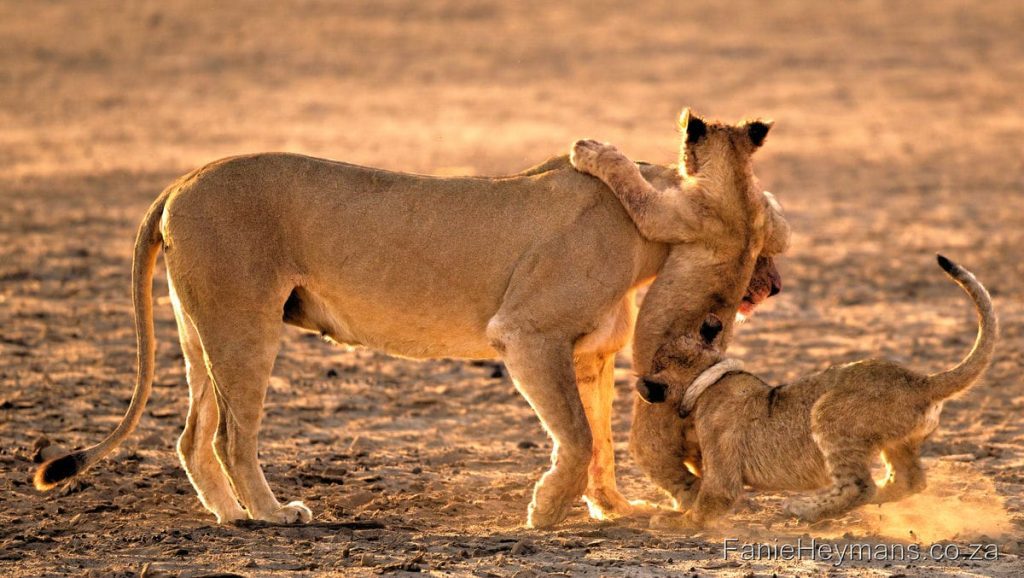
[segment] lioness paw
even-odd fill
[[[597,520],[608,520],[632,515],[634,511],[633,504],[615,489],[601,488],[603,489],[588,489],[583,498],[587,505],[590,517]]]
[[[543,529],[552,527],[565,519],[569,515],[572,503],[564,500],[545,506],[539,505],[536,501],[530,504],[528,511],[527,523],[527,527],[534,529]]]
[[[300,501],[293,501],[279,508],[269,516],[267,521],[278,524],[303,524],[311,522],[313,518],[311,510]]]

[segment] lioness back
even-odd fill
[[[293,154],[270,153],[229,158],[208,165],[177,181],[166,205],[162,226],[169,272],[175,286],[183,291],[213,292],[205,298],[231,299],[244,293],[233,286],[258,284],[283,303],[298,286],[307,324],[347,343],[362,344],[409,356],[454,355],[485,358],[495,355],[483,334],[487,323],[499,307],[516,269],[532,265],[544,276],[543,263],[532,263],[528,257],[542,247],[559,246],[557,254],[577,254],[568,261],[581,281],[601,270],[602,283],[626,287],[635,282],[638,267],[605,267],[606,263],[635,261],[644,242],[616,199],[596,179],[580,174],[567,165],[523,176],[439,178],[388,171]]]

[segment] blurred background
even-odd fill
[[[577,137],[612,141],[634,159],[673,163],[678,145],[675,118],[685,105],[710,118],[770,117],[777,121],[755,169],[786,208],[794,230],[792,251],[779,263],[786,289],[741,329],[733,351],[769,380],[784,380],[830,364],[883,353],[930,372],[959,360],[974,338],[973,312],[932,261],[937,250],[972,269],[991,289],[1004,325],[1000,352],[984,383],[947,406],[942,425],[925,452],[954,525],[935,527],[934,502],[899,518],[846,520],[857,532],[886,536],[929,530],[939,538],[997,533],[1008,552],[1019,548],[1024,490],[1022,428],[1024,352],[1024,8],[1019,2],[749,1],[593,2],[315,1],[245,2],[0,0],[0,409],[0,511],[0,561],[33,575],[45,567],[33,552],[60,552],[64,570],[133,571],[145,560],[183,564],[180,549],[197,568],[266,568],[303,573],[313,552],[320,570],[404,563],[417,556],[413,543],[428,544],[438,555],[416,562],[425,568],[473,566],[494,573],[576,569],[580,563],[663,560],[665,551],[704,555],[674,536],[653,543],[645,531],[601,530],[592,538],[616,547],[582,553],[566,534],[525,535],[520,528],[531,485],[546,465],[550,445],[526,404],[494,368],[447,360],[419,363],[335,348],[289,332],[272,386],[262,450],[269,477],[281,497],[305,499],[323,520],[374,519],[391,526],[372,541],[348,534],[295,550],[295,536],[266,530],[257,540],[210,527],[171,451],[187,404],[180,356],[167,297],[158,297],[158,387],[137,437],[120,457],[96,469],[74,500],[43,500],[25,484],[35,443],[82,445],[94,442],[118,420],[130,394],[135,354],[128,286],[133,233],[148,203],[176,176],[221,156],[281,149],[391,169],[439,175],[512,173],[566,151]],[[624,484],[630,497],[657,497],[633,470],[626,454],[631,379],[627,357],[621,359],[616,431]],[[58,511],[82,514],[75,532],[114,533],[125,542],[115,551],[83,538],[76,543]],[[983,503],[994,527],[957,526],[957,513]],[[511,543],[529,539],[534,557],[498,561]],[[593,530],[580,507],[568,531]],[[158,532],[171,525],[192,528],[190,538]],[[237,539],[243,540],[244,556],[222,554]],[[766,513],[740,515],[754,529]],[[754,506],[775,512],[772,498],[758,498]]]

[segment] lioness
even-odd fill
[[[868,502],[880,503],[898,500],[925,488],[925,474],[920,461],[920,446],[937,428],[944,401],[977,381],[991,361],[997,337],[997,320],[988,293],[972,274],[940,255],[938,264],[973,300],[980,320],[977,338],[971,353],[953,369],[925,376],[886,360],[872,359],[833,367],[789,384],[772,387],[742,369],[738,361],[724,357],[713,345],[723,323],[711,314],[700,330],[701,339],[684,336],[664,346],[658,353],[657,371],[638,381],[631,446],[644,472],[674,498],[678,507],[689,507],[683,523],[699,526],[727,513],[745,485],[765,490],[821,490],[812,496],[788,501],[786,511],[807,522],[837,516]],[[883,487],[877,488],[869,468],[880,452],[888,469]]]
[[[177,451],[201,502],[223,523],[247,517],[277,523],[308,522],[313,515],[301,502],[279,503],[265,480],[256,452],[263,401],[284,323],[323,333],[338,342],[365,346],[408,357],[500,358],[553,439],[552,467],[537,483],[527,516],[530,527],[546,527],[561,521],[581,494],[602,514],[624,513],[630,506],[616,489],[610,424],[613,393],[613,355],[628,340],[634,320],[633,290],[655,278],[641,320],[647,328],[636,338],[640,351],[653,352],[647,342],[668,332],[694,284],[689,263],[701,255],[688,245],[649,241],[640,233],[618,199],[597,180],[580,174],[561,156],[510,178],[437,178],[392,172],[292,154],[269,153],[222,159],[183,176],[160,194],[142,221],[136,240],[132,279],[138,346],[138,374],[132,401],[120,425],[101,443],[41,465],[34,482],[44,490],[87,469],[112,451],[137,425],[150,392],[155,365],[151,294],[157,252],[164,251],[169,287],[188,374],[191,407]],[[689,179],[706,179],[708,195],[731,199],[733,189],[752,187],[751,158],[755,143],[737,147],[735,141],[748,132],[745,128],[688,136],[681,147],[700,160],[684,167],[644,165],[643,177],[663,190]],[[757,303],[769,293],[762,282],[748,299]],[[778,274],[764,265],[758,275],[771,278]],[[783,230],[781,215],[772,211],[769,216]]]

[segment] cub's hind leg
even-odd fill
[[[805,521],[812,522],[825,518],[836,517],[870,501],[877,489],[870,472],[870,464],[877,455],[877,448],[862,440],[848,438],[832,439],[820,439],[818,444],[824,456],[832,482],[830,486],[809,497],[796,498],[788,502],[784,507],[786,511]]]
[[[883,450],[882,454],[887,470],[887,476],[883,486],[878,489],[872,502],[877,503],[893,502],[923,491],[927,485],[925,471],[920,460],[920,452],[923,439],[910,439],[900,441],[886,446]]]
[[[247,514],[240,506],[231,487],[230,483],[214,453],[213,442],[218,420],[215,396],[205,362],[202,348],[196,330],[182,309],[172,286],[170,292],[179,332],[179,338],[185,360],[190,402],[185,428],[178,441],[177,448],[180,460],[203,505],[217,517],[218,523],[226,523],[246,518]]]

